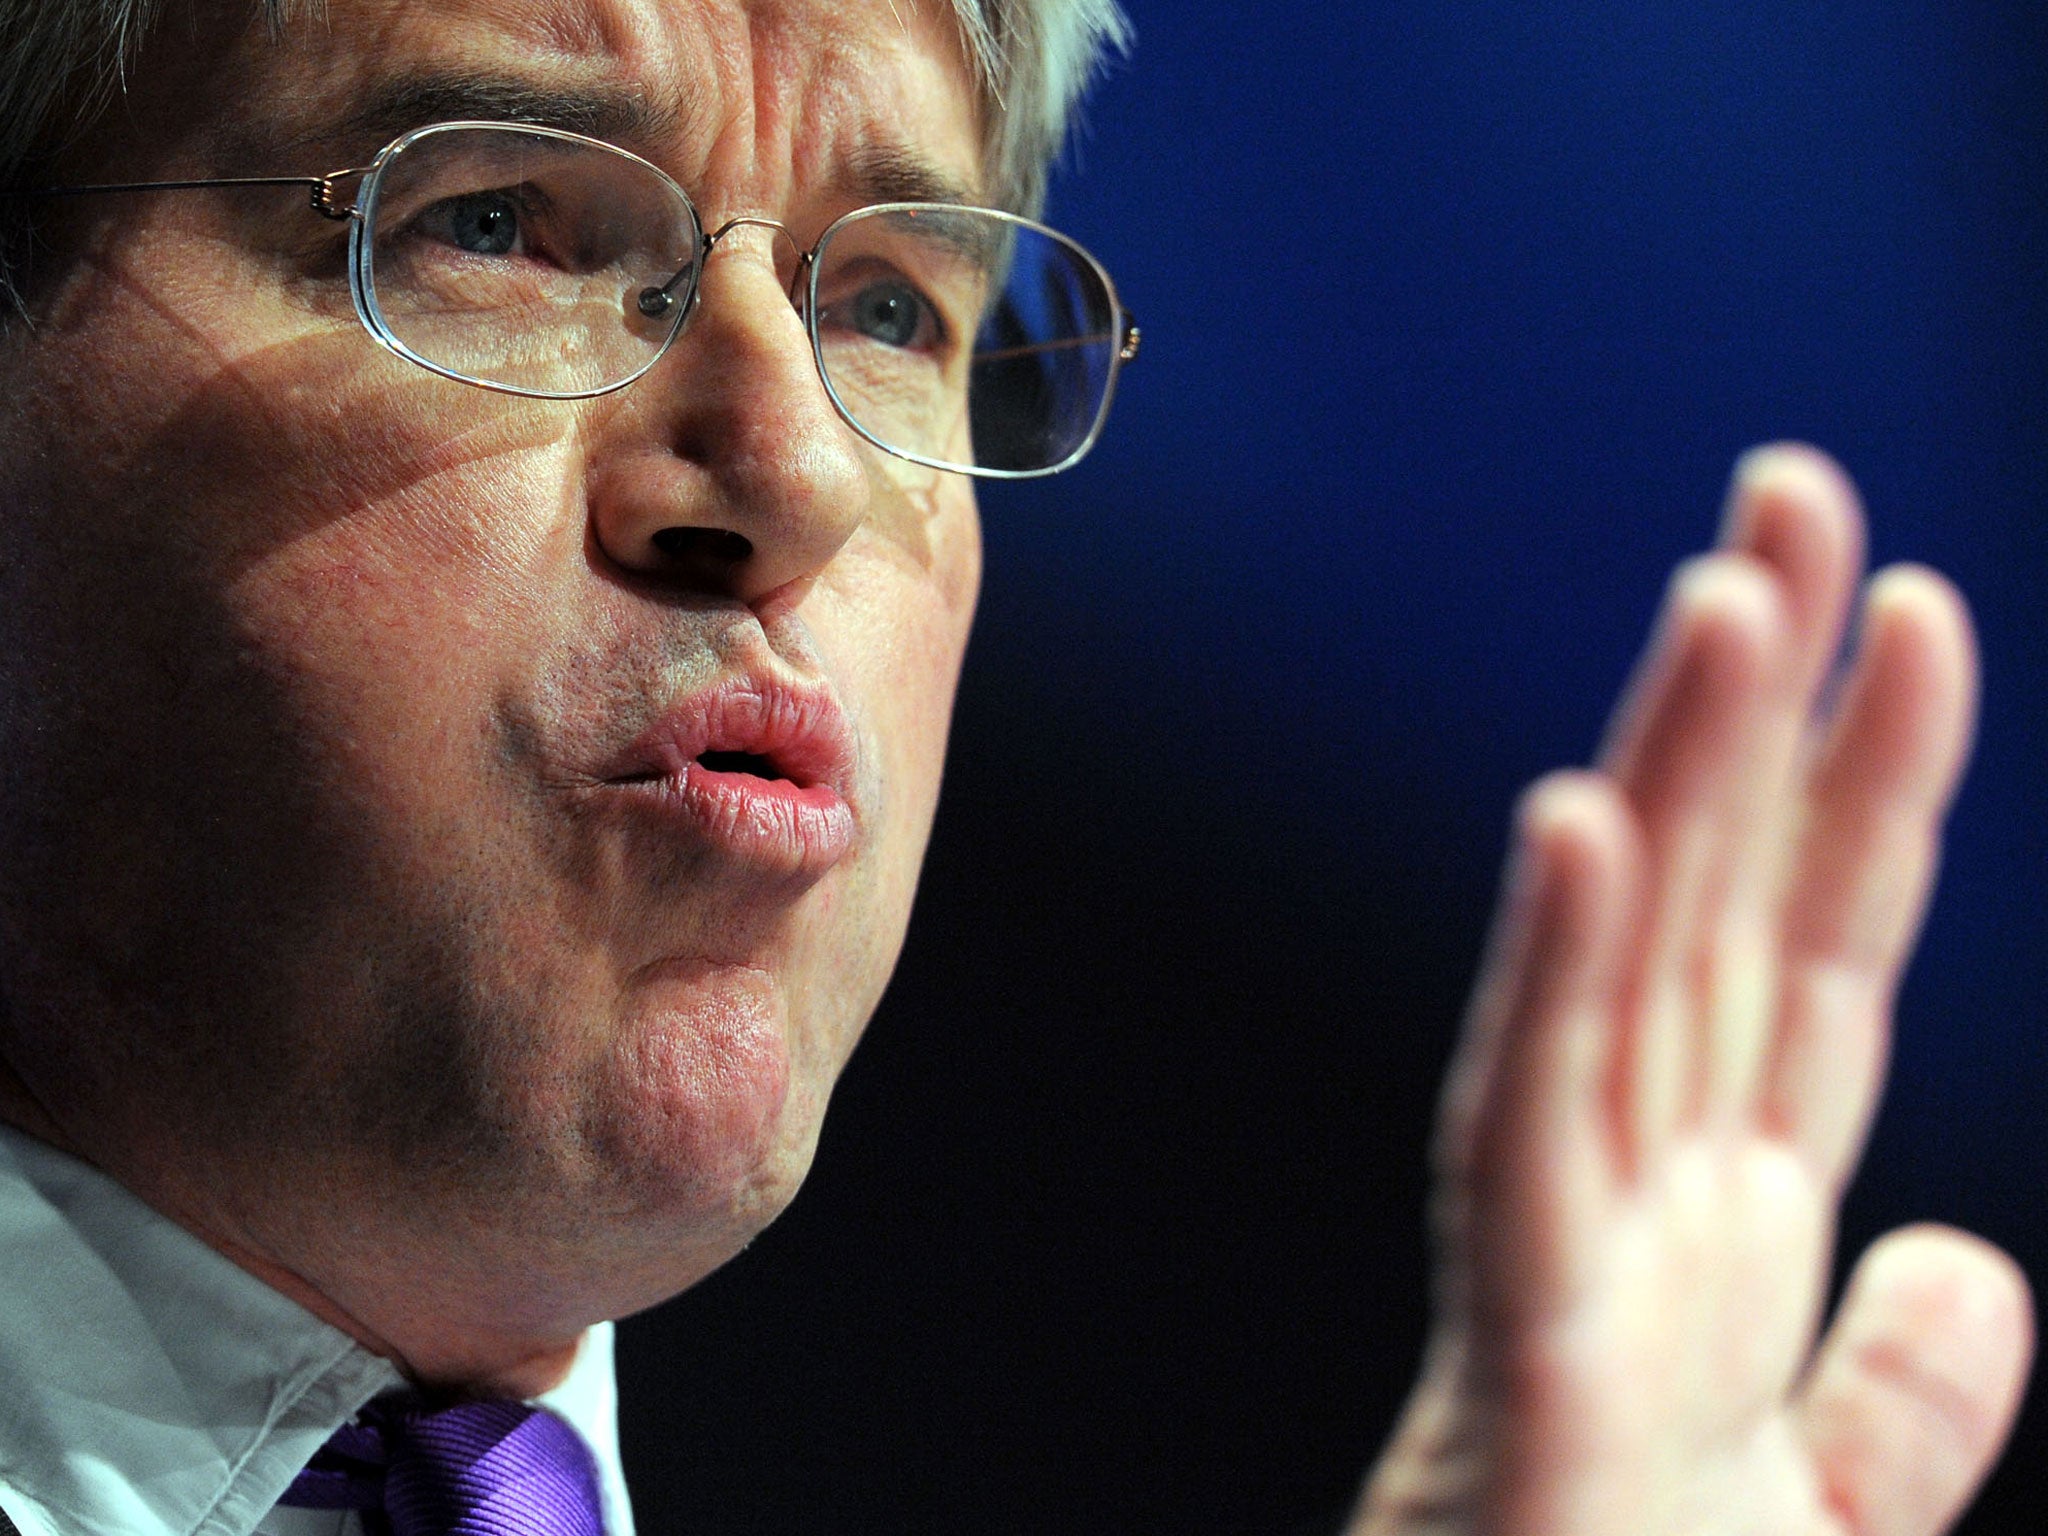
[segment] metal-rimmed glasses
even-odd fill
[[[369,165],[316,176],[223,178],[38,189],[38,197],[228,186],[308,186],[317,213],[350,223],[348,269],[355,312],[372,337],[395,354],[449,378],[515,395],[580,400],[623,388],[648,371],[683,331],[698,301],[705,259],[734,228],[777,223],[745,215],[707,233],[693,203],[671,176],[638,155],[595,138],[536,125],[458,120],[419,128],[394,139]],[[1054,473],[1080,460],[1101,432],[1121,365],[1137,354],[1139,332],[1102,265],[1075,241],[1037,222],[993,208],[895,201],[859,208],[834,221],[799,259],[788,292],[804,322],[826,394],[843,420],[874,446],[924,466],[988,477],[1019,478]]]

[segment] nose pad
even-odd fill
[[[691,275],[685,268],[663,284],[643,287],[636,297],[636,308],[643,317],[650,319],[661,319],[675,303],[674,289]],[[689,313],[694,312],[699,300],[698,287],[692,282],[685,302],[686,310],[683,323],[687,323]]]
[[[703,273],[711,255],[728,236],[741,229],[760,228],[770,231],[771,245],[778,234],[788,253],[787,278],[783,277],[784,263],[778,258],[775,266],[786,296],[801,315],[805,313],[806,276],[814,255],[804,250],[785,224],[762,216],[737,215],[704,237],[702,248],[694,264],[678,270],[666,282],[644,286],[633,299],[639,314],[652,320],[663,317],[674,302],[676,289],[687,286],[685,325],[702,304]]]

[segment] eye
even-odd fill
[[[422,232],[441,239],[467,253],[489,256],[505,255],[521,244],[520,207],[512,194],[505,191],[487,191],[447,198],[425,209],[415,223]]]
[[[931,304],[915,288],[904,282],[878,282],[865,287],[834,309],[839,310],[843,321],[855,331],[891,347],[928,349],[939,341],[942,329]]]

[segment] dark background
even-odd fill
[[[1893,1083],[1847,1217],[1847,1251],[1899,1221],[1938,1216],[1989,1233],[2047,1278],[2042,1011],[2048,999],[2044,468],[2048,468],[2048,8],[2027,3],[1610,0],[1273,6],[1131,0],[1140,44],[1099,93],[1051,215],[1104,257],[1146,330],[1103,447],[1076,473],[985,497],[991,569],[926,886],[899,976],[837,1098],[815,1175],[792,1212],[724,1273],[624,1333],[627,1448],[649,1532],[1292,1532],[1342,1509],[1412,1377],[1423,1322],[1422,1147],[1518,785],[1589,752],[1673,562],[1708,539],[1729,463],[1752,440],[1800,435],[1839,453],[1866,487],[1879,558],[1926,558],[1956,575],[1978,606],[1988,667],[1981,750],[1955,818],[1946,883],[1905,995]],[[2048,1424],[2036,1407],[1965,1532],[2036,1533]]]

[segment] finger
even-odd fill
[[[1584,1209],[1613,1190],[1615,1137],[1603,1091],[1641,857],[1636,829],[1614,785],[1592,773],[1558,773],[1533,785],[1519,808],[1511,872],[1467,1031],[1447,1086],[1440,1145],[1454,1263],[1468,1258],[1476,1291],[1451,1301],[1521,1316],[1563,1305],[1576,1273],[1566,1236],[1589,1228]]]
[[[1785,911],[1780,1034],[1766,1076],[1761,1102],[1763,1123],[1803,1149],[1827,1188],[1845,1179],[1866,1129],[1882,1072],[1891,996],[1924,912],[1937,864],[1940,823],[1961,772],[1973,727],[1976,687],[1975,650],[1966,609],[1952,587],[1932,571],[1908,567],[1884,572],[1869,589],[1860,652],[1831,732],[1813,768],[1808,811]]]
[[[1809,699],[1835,658],[1863,562],[1864,520],[1854,485],[1831,458],[1804,444],[1784,443],[1754,449],[1739,460],[1733,475],[1722,530],[1722,546],[1754,558],[1770,569],[1779,582],[1792,646],[1776,679],[1784,693]]]
[[[1732,478],[1720,543],[1727,552],[1747,557],[1776,579],[1790,647],[1771,672],[1778,693],[1808,700],[1834,657],[1863,557],[1863,517],[1852,482],[1827,456],[1805,445],[1785,443],[1756,448],[1739,460]],[[1626,775],[1626,759],[1639,750],[1652,719],[1647,697],[1655,670],[1639,677],[1612,724],[1602,760]]]
[[[1920,1227],[1889,1234],[1862,1257],[1795,1408],[1797,1423],[1813,1457],[1824,1501],[1852,1536],[1929,1536],[1946,1529],[1970,1498],[2010,1431],[2034,1346],[2031,1307],[2024,1278],[2006,1254],[1979,1239],[1951,1229]]]
[[[1702,887],[1702,905],[1689,940],[1702,1073],[1697,1103],[1704,1119],[1725,1124],[1748,1122],[1772,1039],[1779,985],[1778,925],[1786,874],[1802,801],[1803,770],[1819,700],[1837,655],[1863,559],[1863,516],[1853,484],[1831,459],[1804,444],[1777,444],[1746,453],[1733,476],[1723,534],[1726,547],[1752,557],[1773,576],[1784,615],[1784,644],[1764,679],[1765,703],[1752,749],[1729,793],[1718,860]]]
[[[1675,577],[1657,639],[1620,713],[1605,759],[1642,825],[1646,854],[1644,923],[1615,1064],[1616,1091],[1631,1110],[1630,1156],[1636,1162],[1651,1158],[1700,1101],[1704,1039],[1698,1022],[1723,984],[1711,971],[1729,959],[1719,923],[1736,831],[1765,740],[1773,672],[1785,656],[1786,624],[1778,583],[1757,560],[1725,551],[1688,562]],[[1764,951],[1754,945],[1737,949],[1747,957]]]

